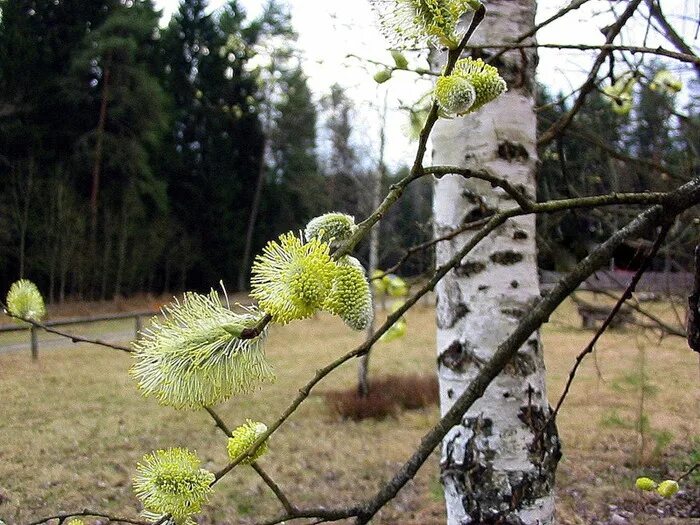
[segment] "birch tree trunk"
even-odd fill
[[[560,450],[555,424],[542,429],[551,411],[546,397],[544,360],[539,335],[533,335],[501,374],[444,439],[441,466],[449,524],[552,524],[554,510],[553,483]],[[437,342],[441,411],[446,412],[539,296],[534,215],[512,219],[486,239],[437,285]],[[495,64],[509,85],[508,92],[478,111],[463,118],[439,121],[433,133],[433,165],[447,164],[487,170],[522,188],[530,197],[535,195],[536,133],[533,92],[535,53],[515,51],[503,55]],[[449,175],[436,182],[434,200],[435,234],[440,235],[515,203],[505,193],[485,182]],[[475,36],[476,43],[496,43],[523,33],[534,26],[535,0],[492,0],[487,3],[488,14]],[[437,265],[443,264],[470,239],[469,232],[436,247]]]

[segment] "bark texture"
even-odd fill
[[[551,524],[554,518],[553,482],[560,454],[559,440],[554,423],[543,429],[551,410],[546,396],[543,354],[539,335],[534,334],[468,412],[464,414],[461,425],[453,427],[444,439],[441,464],[449,524]],[[534,216],[514,218],[496,230],[437,285],[437,344],[442,414],[448,410],[539,297]],[[439,121],[433,133],[433,163],[486,170],[507,180],[533,198],[535,193],[536,131],[532,87],[536,57],[533,51],[510,51],[494,62],[508,83],[509,91],[477,112],[462,118]],[[434,201],[435,232],[437,236],[515,204],[506,193],[482,181],[448,175],[436,181]],[[472,41],[499,42],[523,33],[534,26],[535,4],[534,0],[493,0],[487,3],[488,13]],[[438,266],[443,263],[470,240],[468,232],[451,241],[439,244],[436,253]]]

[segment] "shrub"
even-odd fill
[[[437,378],[432,375],[423,375],[414,374],[405,376],[389,375],[371,380],[369,384],[369,394],[364,397],[360,396],[356,388],[324,393],[326,403],[330,410],[342,418],[357,421],[365,419],[384,419],[390,416],[395,417],[400,410],[415,410],[428,406],[437,404],[439,399],[439,391]]]

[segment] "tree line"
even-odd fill
[[[102,299],[141,292],[156,293],[208,288],[222,280],[232,288],[245,288],[252,259],[266,241],[287,230],[299,230],[312,217],[332,209],[361,217],[370,212],[372,179],[381,170],[377,152],[361,151],[352,139],[355,130],[353,102],[339,85],[322,94],[312,94],[302,67],[288,10],[278,1],[269,0],[258,17],[250,18],[236,0],[211,13],[205,0],[184,0],[166,24],[150,0],[0,0],[0,285],[3,289],[20,276],[34,279],[52,302],[67,298]],[[632,109],[625,115],[611,110],[611,98],[601,89],[588,97],[576,124],[539,151],[538,196],[542,199],[574,197],[595,192],[666,190],[697,173],[700,122],[694,86],[686,86],[687,97],[649,87],[662,63],[633,73],[639,78]],[[596,209],[595,213],[573,211],[537,219],[540,267],[566,270],[624,222],[618,214]],[[431,182],[420,180],[381,223],[379,268],[388,268],[400,261],[407,248],[431,239]],[[665,251],[665,268],[687,269],[697,225],[679,219],[672,232],[672,247]],[[569,98],[538,87],[538,123],[543,130],[569,110]],[[407,275],[419,275],[432,267],[432,252],[416,251],[397,271]],[[400,168],[382,177],[383,193],[406,172]],[[363,244],[358,255],[366,261],[369,247]],[[320,148],[319,132],[330,139]]]
[[[237,0],[212,13],[205,0],[184,0],[166,25],[150,0],[1,0],[0,33],[0,282],[4,290],[17,277],[32,277],[54,302],[70,296],[93,300],[140,292],[154,293],[208,288],[222,279],[229,285],[245,286],[252,257],[271,238],[285,230],[301,228],[312,217],[330,209],[360,214],[365,206],[363,180],[372,175],[353,142],[353,105],[340,86],[315,101],[302,67],[289,14],[283,4],[270,0],[257,18],[249,18]],[[429,186],[414,191],[419,219],[427,222]],[[331,138],[327,164],[321,163],[316,134],[323,125]]]
[[[698,155],[700,151],[700,100],[695,79],[683,85],[678,78],[660,60],[634,67],[618,63],[615,77],[602,83],[587,98],[573,123],[554,140],[538,149],[540,163],[537,170],[537,194],[540,201],[562,198],[575,198],[585,195],[621,192],[665,192],[700,174]],[[594,210],[569,210],[559,214],[538,216],[538,249],[539,267],[551,270],[566,271],[638,213],[636,209],[601,208]],[[687,271],[693,269],[693,253],[700,227],[696,219],[698,213],[686,212],[676,219],[669,233],[669,241],[652,263],[652,269],[659,271]],[[565,93],[554,95],[544,86],[539,86],[537,97],[538,134],[542,135],[547,128],[564,116],[571,106]],[[619,250],[611,263],[622,269],[635,269],[651,245],[655,232],[649,231],[627,250]],[[634,88],[629,87],[627,107],[617,107],[614,92],[604,87],[626,78],[634,78]],[[673,78],[678,91],[659,86],[659,78]]]

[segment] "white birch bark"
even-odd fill
[[[546,397],[544,363],[539,335],[533,335],[501,374],[463,417],[462,424],[451,429],[443,443],[441,466],[449,524],[552,524],[554,511],[553,488],[555,468],[560,455],[558,437],[554,424],[540,432],[551,410]],[[437,347],[442,414],[446,412],[539,296],[534,216],[511,219],[486,239],[438,284],[437,290]],[[488,170],[523,189],[530,197],[535,195],[536,133],[533,93],[535,53],[517,51],[506,54],[494,63],[508,83],[509,91],[479,111],[462,118],[439,121],[433,133],[433,163]],[[436,181],[434,200],[435,234],[440,235],[515,203],[503,192],[487,183],[450,175]],[[504,42],[534,26],[535,0],[492,0],[487,3],[488,14],[472,40],[481,43]],[[451,241],[437,244],[437,265],[443,264],[470,239],[468,232]]]

